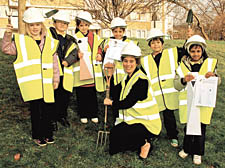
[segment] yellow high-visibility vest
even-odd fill
[[[79,61],[74,64],[74,87],[76,87],[88,84],[93,84],[94,82],[97,91],[100,92],[101,92],[105,91],[106,87],[106,85],[104,81],[103,76],[102,64],[97,64],[96,59],[97,54],[98,50],[98,46],[101,44],[102,40],[99,36],[94,33],[93,49],[92,50],[88,44],[88,50],[90,53],[90,55],[89,59],[92,66],[94,78],[92,79],[84,80],[80,80],[80,61]],[[75,38],[79,41],[79,38],[84,38],[85,36],[79,31],[75,34]]]
[[[117,124],[122,123],[120,122],[125,122],[128,124],[142,123],[150,132],[157,135],[160,133],[161,129],[162,126],[157,103],[153,95],[153,93],[150,82],[149,81],[148,94],[146,99],[142,101],[138,101],[134,106],[128,109],[119,110],[119,118],[117,118],[116,123]],[[134,73],[126,85],[125,82],[127,76],[126,74],[124,78],[121,83],[122,87],[122,88],[120,96],[120,101],[125,99],[129,93],[132,87],[137,81],[139,78],[148,80],[147,76],[140,70],[139,70],[135,73]]]
[[[179,109],[178,108],[178,92],[174,87],[174,83],[173,81],[175,77],[175,71],[178,67],[177,58],[178,60],[177,47],[163,50],[159,66],[159,69],[157,66],[152,55],[149,55],[141,58],[141,64],[147,74],[147,76],[151,82],[154,93],[154,95],[156,98],[159,108],[160,112],[166,109],[167,108],[171,110]]]
[[[187,123],[187,88],[184,89],[179,92],[179,112],[180,122],[183,123]],[[199,74],[200,75],[204,75],[208,72],[214,72],[217,64],[217,59],[211,58],[207,58],[203,63],[200,69]],[[200,121],[205,124],[210,124],[211,116],[212,116],[213,108],[209,107],[200,107]],[[183,78],[187,75],[190,71],[182,61],[181,63],[177,69],[177,72],[180,77]]]
[[[115,68],[113,76],[114,78],[114,85],[116,85],[120,83],[124,77],[126,73],[125,72],[123,68],[123,65],[121,61],[116,61],[115,59],[114,64],[115,62]],[[125,39],[127,40],[124,40],[124,42],[128,42],[128,43],[130,42],[134,42],[137,46],[138,42],[139,41],[134,41],[129,39]],[[107,44],[108,45],[110,38],[109,38],[105,41],[104,46],[104,48]]]
[[[64,65],[63,74],[63,85],[64,89],[71,92],[73,91],[74,81],[74,71],[73,73],[74,68],[74,64],[68,67],[65,67]],[[77,48],[76,44],[74,42],[67,51],[66,56],[65,54],[65,59],[68,56],[73,49]]]
[[[15,34],[15,42],[17,50],[17,58],[14,63],[14,67],[17,79],[24,102],[43,98],[45,102],[49,103],[54,102],[53,74],[53,56],[57,49],[59,41],[49,37],[45,37],[45,42],[42,52],[40,49],[35,40],[34,41],[31,37],[20,34]]]
[[[73,65],[72,65],[69,67],[63,67],[62,69],[60,62],[58,57],[58,64],[60,72],[60,76],[63,76],[63,81],[60,82],[63,82],[63,88],[68,91],[71,92],[73,91],[74,79],[73,69],[74,69]],[[68,56],[73,49],[77,48],[77,46],[74,42],[69,48],[66,53],[65,58]],[[52,34],[49,28],[48,30],[47,35],[53,38]]]

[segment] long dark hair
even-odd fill
[[[81,21],[82,20],[76,19],[76,26],[75,33],[77,33],[79,31],[78,26],[80,25]]]

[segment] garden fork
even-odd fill
[[[104,124],[104,128],[103,130],[99,130],[98,133],[98,135],[96,145],[96,150],[99,145],[101,146],[105,146],[107,142],[109,131],[107,131],[107,105],[105,105],[105,111]],[[110,87],[110,83],[111,77],[113,75],[107,75],[109,74],[108,71],[110,68],[114,68],[111,66],[106,67],[104,68],[104,72],[106,79],[106,98],[109,98]]]

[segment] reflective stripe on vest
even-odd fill
[[[119,110],[119,118],[117,118],[116,123],[117,124],[124,121],[125,122],[129,124],[140,123],[144,125],[150,132],[157,135],[160,133],[161,129],[161,120],[160,118],[158,106],[154,97],[152,96],[151,92],[151,86],[149,82],[148,93],[147,97],[146,99],[142,101],[138,101],[134,106],[128,109],[123,110]],[[132,86],[136,83],[139,78],[148,80],[146,75],[140,70],[138,70],[131,78],[128,82],[126,86],[125,83],[125,79],[127,78],[127,74],[121,82],[122,88],[120,96],[120,101],[125,99],[126,97],[129,93],[132,88]]]
[[[187,123],[187,88],[184,89],[179,92],[179,112],[180,122],[183,123]],[[199,74],[200,75],[204,75],[208,72],[214,72],[216,67],[217,61],[216,59],[211,58],[207,58],[203,63],[200,69]],[[205,124],[210,124],[211,116],[212,116],[213,108],[209,107],[200,107],[200,121]],[[190,72],[183,62],[181,62],[181,63],[177,70],[178,75],[182,78],[183,78]]]
[[[91,84],[95,83],[96,90],[99,92],[105,91],[106,86],[103,78],[102,64],[96,64],[96,58],[98,50],[98,47],[102,41],[99,37],[98,35],[94,34],[93,48],[92,51],[89,45],[88,46],[88,51],[91,53],[89,59],[93,68],[93,71],[94,79],[84,80],[81,81],[80,78],[80,63],[79,61],[74,64],[74,70],[73,68],[74,74],[74,87],[83,86],[81,85]],[[77,42],[79,38],[84,38],[84,36],[80,31],[76,33],[75,37],[77,40]]]
[[[156,97],[157,102],[159,106],[159,110],[162,111],[166,109],[167,108],[171,110],[179,109],[178,108],[178,91],[174,88],[174,84],[173,82],[175,75],[175,71],[178,66],[177,61],[178,57],[177,52],[177,47],[163,50],[162,55],[160,60],[159,69],[157,66],[152,55],[144,56],[146,57],[141,58],[141,64],[147,74],[147,76],[150,80],[154,92],[154,96]]]
[[[17,50],[17,58],[14,63],[14,67],[17,79],[24,102],[43,98],[46,103],[54,102],[53,75],[53,56],[56,51],[58,46],[58,40],[54,40],[53,38],[45,37],[45,44],[43,48],[42,53],[35,40],[34,41],[31,37],[17,34],[15,34],[15,42]]]
[[[123,68],[123,65],[121,61],[115,61],[115,70],[113,76],[114,74],[114,85],[116,85],[120,83],[124,77],[126,73],[125,72]],[[127,39],[123,41],[128,43],[131,42],[132,42],[136,44],[137,46],[138,42],[137,41],[129,40],[131,39]],[[104,48],[107,44],[108,45],[110,38],[109,38],[105,41],[104,46]]]
[[[74,80],[74,74],[73,72],[74,68],[74,64],[68,67],[65,67],[64,65],[63,74],[64,72],[63,77],[64,75],[63,80],[63,85],[64,89],[70,92],[74,91],[73,90]],[[76,48],[76,44],[74,42],[69,48],[66,53],[65,58],[68,57],[68,56],[72,50],[74,50]]]

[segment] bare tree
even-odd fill
[[[149,10],[150,12],[150,7],[151,7],[160,3],[162,1],[160,0],[84,0],[86,6],[86,10],[88,10],[92,15],[96,19],[98,19],[107,27],[114,17],[119,17],[124,18],[130,14],[135,11],[140,11],[142,10],[146,12],[146,10]]]
[[[219,23],[222,22],[222,17],[224,20],[225,8],[225,0],[203,0],[205,1],[199,0],[166,0],[170,3],[172,3],[175,5],[174,8],[175,13],[177,14],[175,19],[180,23],[182,23],[184,16],[180,12],[181,8],[186,10],[191,9],[193,10],[195,19],[195,22],[197,22],[197,26],[200,30],[204,37],[207,39],[210,37],[210,39],[219,39],[220,35],[222,34],[222,30],[224,30],[218,25],[223,25]]]
[[[193,12],[193,15],[196,20],[197,20],[198,26],[200,28],[201,32],[206,40],[208,40],[209,39],[207,34],[205,32],[204,27],[198,15],[197,16],[195,12]],[[190,11],[190,8],[186,6],[188,5],[177,0],[167,0],[167,1],[175,4],[183,8],[188,11],[189,9]]]

